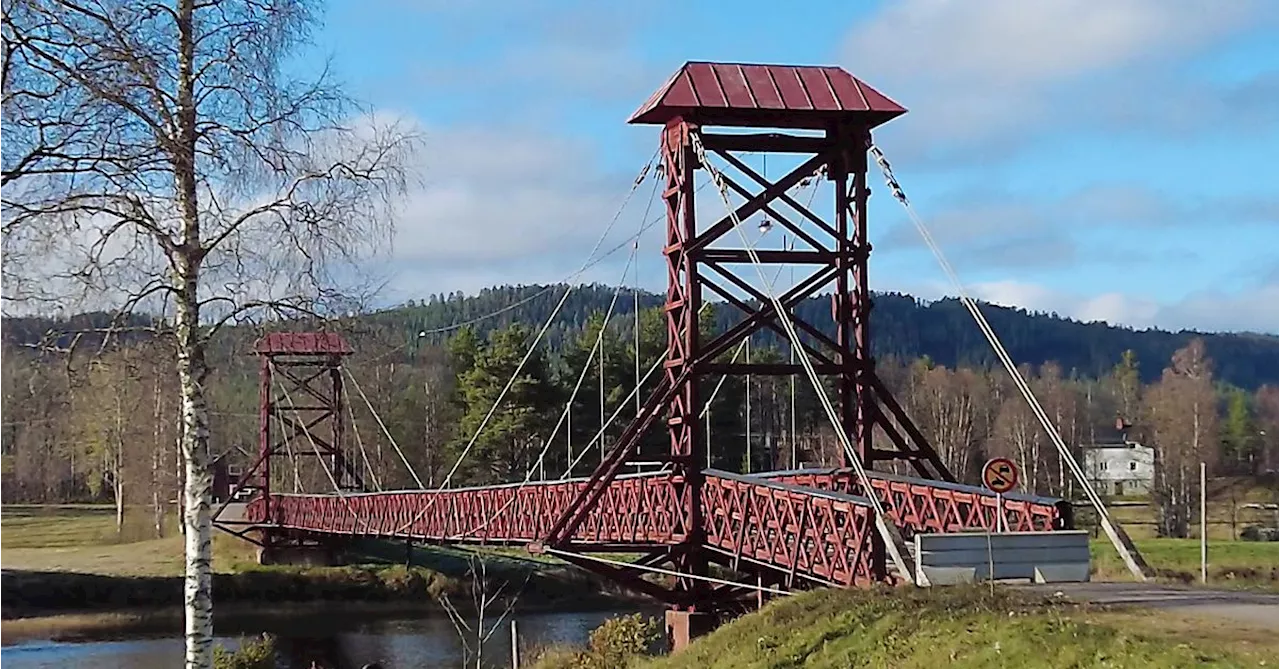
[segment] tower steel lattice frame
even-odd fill
[[[834,378],[839,419],[863,464],[870,470],[880,463],[907,462],[921,477],[952,482],[956,479],[876,374],[871,346],[868,221],[867,151],[872,128],[907,111],[839,68],[687,63],[629,122],[662,124],[661,145],[667,225],[663,252],[666,259],[667,293],[664,309],[668,340],[663,379],[647,403],[542,542],[547,545],[571,551],[572,537],[660,413],[665,413],[672,478],[678,489],[681,540],[653,560],[665,560],[684,573],[704,577],[716,556],[705,546],[704,494],[706,451],[700,423],[702,377],[724,374],[787,375],[805,373],[800,363],[732,363],[725,354],[755,333],[768,329],[787,336],[767,294],[731,268],[753,262],[747,249],[733,246],[734,216],[725,215],[708,226],[700,225],[695,206],[695,174],[702,166],[692,144],[696,133],[708,154],[717,156],[751,181],[750,188],[720,171],[727,188],[746,200],[735,209],[739,222],[763,211],[798,240],[793,249],[756,251],[760,264],[808,266],[808,275],[778,297],[818,375]],[[789,190],[821,172],[834,187],[835,222],[828,222],[788,194]],[[678,610],[704,610],[721,605],[719,592],[701,580],[679,579],[664,598]],[[806,156],[795,169],[770,181],[733,154],[737,152],[800,154]],[[719,334],[700,333],[698,316],[708,292],[738,310],[744,317]],[[835,336],[796,313],[795,306],[831,287]],[[771,132],[754,134],[706,133],[708,126],[817,130],[821,135]],[[779,209],[784,204],[817,231],[807,231]],[[883,558],[872,562],[875,579],[887,579]],[[879,425],[890,448],[879,448],[872,432]],[[872,537],[878,557],[884,553],[879,537]],[[613,569],[611,577],[638,581]]]
[[[324,485],[335,486],[340,492],[363,490],[365,483],[345,451],[346,431],[344,381],[341,373],[343,360],[354,351],[339,334],[328,332],[304,333],[268,333],[256,343],[255,352],[259,359],[259,439],[257,456],[242,478],[241,486],[252,486],[259,491],[268,519],[273,517],[273,482],[278,483],[282,477],[274,473],[272,463],[283,458],[314,457],[326,471]]]

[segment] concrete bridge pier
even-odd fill
[[[665,613],[665,626],[667,638],[673,652],[681,650],[688,646],[693,639],[713,631],[719,625],[719,616],[713,613],[701,611],[686,611],[669,609]]]
[[[329,539],[306,539],[275,533],[261,532],[259,536],[259,544],[254,552],[258,565],[337,566],[344,564],[347,552],[346,542]]]

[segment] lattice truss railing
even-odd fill
[[[542,538],[587,483],[576,480],[432,491],[410,491],[339,495],[272,495],[270,499],[260,496],[250,502],[245,514],[248,522],[316,533],[401,538],[443,543],[524,544]],[[680,486],[666,475],[636,475],[619,477],[604,491],[598,504],[573,533],[573,542],[586,548],[615,550],[672,543],[684,537],[678,525]]]
[[[724,557],[724,562],[737,570],[744,562],[782,574],[778,580],[790,583],[799,578],[831,585],[862,585],[874,580],[874,529],[869,500],[845,493],[813,489],[711,470],[704,481],[704,544]],[[398,538],[441,543],[522,545],[542,538],[586,484],[583,480],[449,490],[336,495],[278,494],[250,501],[245,520],[255,524],[315,534]],[[573,535],[569,547],[579,551],[649,551],[682,543],[686,537],[679,514],[688,490],[679,478],[662,473],[616,477]]]
[[[885,508],[886,513],[907,539],[918,533],[945,533],[997,529],[997,496],[984,488],[955,483],[915,479],[877,472],[867,472],[874,492]],[[1002,502],[1006,531],[1049,531],[1063,529],[1070,525],[1069,508],[1064,508],[1062,500],[1013,493],[1004,495]],[[824,469],[766,474],[761,477],[775,482],[854,495],[865,494],[856,476],[850,469]]]
[[[703,490],[705,509],[705,545],[730,557],[729,566],[739,571],[743,560],[786,573],[785,583],[790,586],[798,576],[829,585],[865,585],[875,580],[874,517],[869,500],[838,492],[822,491],[742,476],[716,472],[706,478]]]

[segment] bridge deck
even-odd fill
[[[735,562],[742,560],[825,584],[854,585],[872,581],[874,519],[871,505],[850,469],[785,471],[746,476],[713,470],[705,471],[703,532],[705,545]],[[584,479],[431,491],[405,491],[333,495],[274,494],[254,497],[244,509],[242,522],[261,528],[275,528],[312,534],[396,538],[447,544],[523,545],[543,538],[585,484]],[[681,499],[686,494],[683,480],[665,473],[618,476],[573,536],[572,551],[644,551],[680,543],[688,535]],[[978,487],[873,473],[870,486],[900,530],[908,537],[918,531],[943,532],[989,528],[995,525],[996,496]],[[1069,523],[1056,499],[1007,494],[1003,505],[1008,529],[1049,531]]]

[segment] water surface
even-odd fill
[[[465,652],[461,638],[448,618],[441,614],[391,619],[370,617],[366,614],[344,614],[338,604],[331,613],[318,618],[314,613],[303,616],[280,615],[263,630],[277,635],[282,669],[310,669],[312,662],[325,669],[358,669],[367,663],[378,662],[386,669],[419,669],[463,666]],[[181,665],[184,645],[180,636],[154,636],[150,637],[78,642],[29,641],[2,648],[0,658],[5,669],[170,669]],[[521,650],[527,657],[534,648],[558,644],[585,645],[589,632],[606,619],[626,612],[595,611],[587,612],[523,613],[515,615]],[[510,623],[504,621],[483,648],[485,667],[511,667]],[[219,644],[232,647],[238,643],[238,637],[219,637]],[[468,622],[474,626],[476,621],[473,615]],[[471,635],[470,646],[477,645]]]

